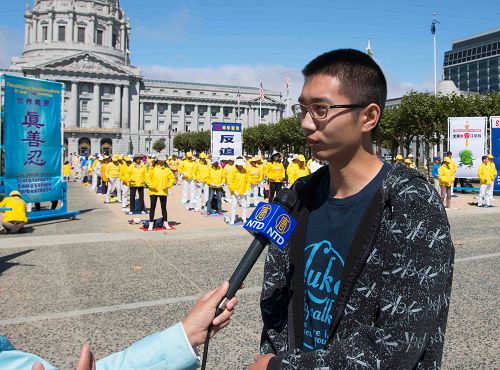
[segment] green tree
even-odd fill
[[[153,144],[152,149],[158,153],[159,153],[165,149],[166,147],[165,139],[162,139],[164,138],[156,140]]]
[[[190,144],[189,141],[189,133],[182,133],[175,136],[173,142],[173,147],[182,152],[187,152],[191,150]]]

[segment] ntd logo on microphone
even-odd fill
[[[265,236],[274,244],[279,248],[283,249],[287,243],[296,226],[296,221],[288,215],[284,208],[277,204],[261,202],[244,224],[244,228],[253,234],[260,234]]]

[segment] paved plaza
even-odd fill
[[[89,342],[98,359],[121,349],[144,336],[167,327],[180,320],[200,294],[216,286],[229,277],[245,251],[251,239],[242,228],[226,226],[221,217],[208,217],[184,210],[179,204],[180,186],[174,187],[174,193],[169,199],[169,219],[176,224],[176,231],[143,232],[137,225],[128,225],[129,215],[124,215],[119,204],[104,205],[102,196],[72,182],[69,186],[69,208],[83,211],[75,220],[57,220],[34,223],[26,234],[1,237],[0,245],[0,334],[5,335],[20,349],[38,354],[62,369],[74,369],[82,342]],[[498,320],[500,303],[500,240],[498,233],[500,214],[500,200],[496,197],[496,208],[480,209],[467,204],[473,201],[473,195],[460,195],[453,200],[449,215],[456,252],[456,262],[443,365],[444,369],[491,369],[500,367],[498,356],[500,332]],[[210,344],[209,369],[245,369],[258,352],[261,326],[260,322],[259,299],[263,267],[263,256],[246,280],[246,287],[238,294],[240,303],[229,328],[219,334]]]

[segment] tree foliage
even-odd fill
[[[448,117],[485,116],[500,115],[500,94],[492,93],[485,95],[459,96],[455,95],[447,96],[438,95],[437,97],[431,94],[413,91],[403,97],[400,105],[385,109],[378,128],[374,136],[374,140],[379,147],[390,150],[393,155],[400,153],[407,156],[412,141],[416,140],[419,145],[423,145],[425,161],[430,159],[430,147],[447,139]],[[251,154],[261,153],[268,154],[275,150],[285,153],[303,153],[307,151],[305,138],[298,118],[292,117],[282,119],[275,123],[258,125],[253,127],[245,128],[243,132],[243,148],[246,153]],[[210,150],[210,132],[178,134],[174,139],[174,147],[183,152],[193,150],[198,152]]]
[[[300,125],[300,121],[296,118],[285,118],[276,123],[270,124],[263,124],[243,129],[243,148],[246,154],[256,154],[260,151],[261,153],[268,154],[275,150],[288,153],[292,152],[297,153],[303,153],[305,149],[305,138]],[[194,132],[190,133],[182,133],[177,135],[174,139],[173,146],[181,152],[194,151],[200,152],[207,151],[210,147],[210,132]]]
[[[165,149],[166,147],[165,139],[157,139],[153,144],[152,149],[158,153],[159,153]]]
[[[199,153],[208,151],[210,147],[210,131],[203,131],[201,132],[191,132],[183,133],[176,135],[173,141],[173,147],[182,152],[194,151]]]

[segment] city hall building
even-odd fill
[[[483,94],[494,91],[496,92],[500,91],[500,72],[499,68],[500,62],[500,27],[490,31],[455,40],[450,51],[445,52],[444,59],[444,79],[453,81],[459,90]]]
[[[0,73],[6,73],[62,82],[65,86],[63,109],[64,141],[67,153],[141,153],[150,152],[154,142],[159,139],[165,139],[167,148],[164,152],[173,154],[172,139],[179,133],[209,130],[211,122],[241,122],[245,128],[262,123],[271,124],[281,119],[285,108],[280,92],[265,90],[261,105],[260,89],[256,87],[243,87],[213,84],[155,80],[143,78],[139,69],[131,64],[129,46],[131,28],[130,19],[120,7],[118,0],[35,0],[33,7],[27,6],[25,13],[25,32],[23,52],[21,56],[13,59],[10,69],[0,69]],[[241,111],[237,112],[239,98]]]

